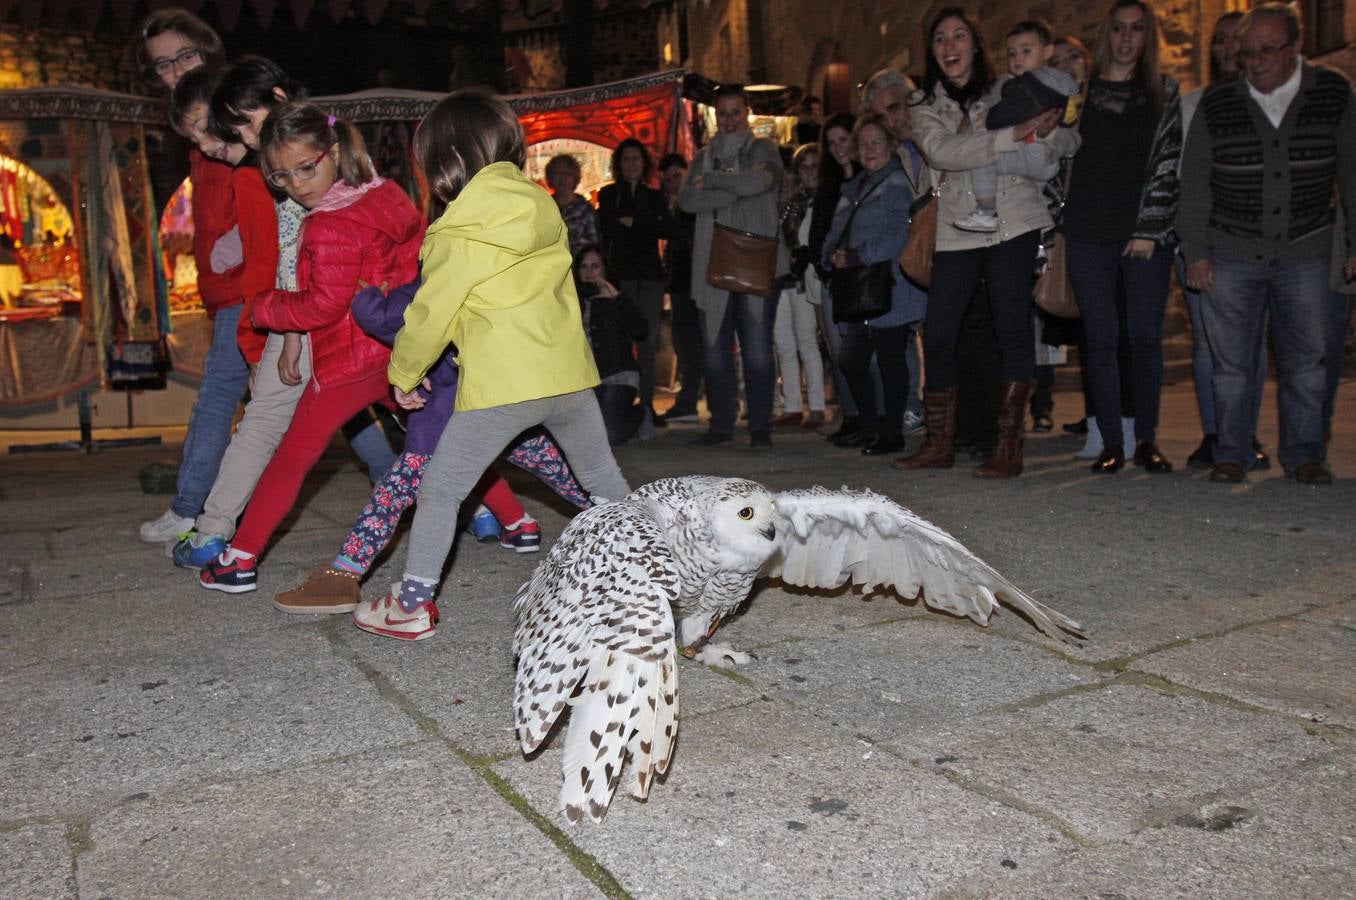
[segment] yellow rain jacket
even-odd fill
[[[600,380],[584,330],[572,272],[565,225],[552,198],[511,163],[499,161],[480,170],[426,233],[420,254],[422,283],[404,315],[404,326],[395,338],[388,373],[390,383],[406,392],[414,388],[451,343],[456,347],[460,371],[455,410],[481,409],[571,393],[595,387]]]

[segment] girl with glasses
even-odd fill
[[[276,332],[307,332],[311,347],[311,376],[280,445],[260,477],[239,528],[228,548],[199,572],[204,588],[236,594],[257,589],[257,559],[295,501],[303,480],[342,424],[365,407],[389,396],[385,373],[390,349],[361,330],[350,311],[354,296],[366,284],[404,284],[415,278],[423,221],[401,188],[376,175],[360,134],[353,125],[328,115],[310,103],[299,102],[282,105],[269,114],[260,136],[262,169],[268,182],[282,185],[288,196],[308,211],[299,245],[296,291],[270,290],[253,298],[251,316],[255,325]]]

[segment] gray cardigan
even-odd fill
[[[1177,232],[1188,264],[1217,254],[1241,259],[1280,258],[1293,261],[1325,255],[1332,248],[1332,181],[1316,192],[1313,182],[1318,175],[1333,179],[1349,217],[1346,223],[1348,246],[1356,246],[1356,156],[1356,98],[1340,74],[1302,62],[1300,89],[1276,130],[1250,95],[1245,78],[1208,88],[1192,121],[1182,159],[1181,196],[1177,216]],[[1314,197],[1330,206],[1319,216],[1297,216],[1315,205]]]
[[[778,222],[778,194],[783,178],[783,167],[776,145],[747,131],[732,135],[719,134],[696,154],[678,198],[680,207],[687,212],[696,214],[692,266],[692,295],[698,308],[706,313],[707,341],[713,341],[722,319],[728,294],[706,284],[710,248],[715,221],[746,231],[776,238]],[[776,275],[789,272],[788,256],[782,244],[778,250]],[[692,184],[699,176],[702,181],[700,188]]]

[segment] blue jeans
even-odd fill
[[[734,357],[735,338],[737,333],[742,361],[750,432],[755,433],[769,431],[776,377],[772,338],[776,307],[776,298],[729,293],[714,344],[708,342],[704,347],[706,381],[711,418],[709,429],[711,433],[729,436],[734,434],[737,405],[737,391]],[[704,342],[709,330],[704,324],[702,330]],[[755,320],[754,316],[759,310],[762,321]]]
[[[1105,446],[1125,446],[1128,436],[1138,443],[1153,442],[1156,438],[1163,379],[1163,328],[1172,262],[1172,251],[1158,244],[1148,260],[1124,256],[1124,242],[1087,242],[1066,238],[1067,267],[1084,327],[1088,357],[1085,364],[1093,394],[1095,415]],[[1126,324],[1131,356],[1130,370],[1136,433],[1132,436],[1123,435],[1120,373],[1117,356],[1121,333],[1116,301],[1117,280],[1123,280],[1126,302]],[[1251,450],[1251,427],[1248,444]]]
[[[1327,338],[1325,354],[1326,368],[1326,384],[1322,412],[1323,431],[1325,435],[1330,433],[1336,393],[1340,382],[1346,341],[1351,311],[1351,295],[1334,291],[1329,294],[1328,309]]]
[[[1176,255],[1175,266],[1188,310],[1193,336],[1192,363],[1195,391],[1203,433],[1207,435],[1217,435],[1214,395],[1212,383],[1213,366],[1201,310],[1203,299],[1203,293],[1186,287],[1185,262],[1181,255]],[[1256,378],[1257,389],[1254,398],[1254,424],[1260,414],[1268,363],[1265,348],[1265,331],[1262,333],[1263,344],[1259,351]]]
[[[222,458],[229,443],[235,413],[248,388],[249,370],[237,343],[237,327],[243,306],[236,305],[218,310],[213,320],[213,338],[206,356],[199,395],[193,407],[187,429],[177,483],[177,492],[171,504],[172,511],[181,517],[194,518],[198,516],[215,481]]]
[[[1279,457],[1287,473],[1306,462],[1322,462],[1325,457],[1322,435],[1322,410],[1326,384],[1325,352],[1329,318],[1328,255],[1290,263],[1279,260],[1247,260],[1218,256],[1213,257],[1214,290],[1201,306],[1214,367],[1213,383],[1219,431],[1214,455],[1215,463],[1234,463],[1248,470],[1255,461],[1251,441],[1254,423],[1252,401],[1262,334],[1270,313],[1272,340],[1277,359],[1280,426]]]

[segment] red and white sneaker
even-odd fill
[[[394,596],[400,591],[400,584],[396,583],[387,594],[378,599],[359,604],[352,614],[352,621],[357,628],[370,633],[403,640],[416,641],[431,637],[435,634],[439,615],[436,604],[431,600],[418,606],[413,612],[405,612]]]
[[[525,516],[520,521],[510,526],[504,527],[499,538],[500,547],[522,554],[539,552],[541,544],[541,531],[539,523],[534,520],[529,516]]]

